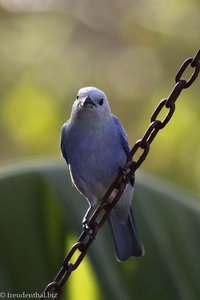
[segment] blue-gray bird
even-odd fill
[[[112,114],[110,108],[106,95],[100,90],[94,87],[86,87],[80,89],[73,105],[70,119],[63,125],[61,135],[61,148],[63,156],[68,164],[73,184],[85,196],[89,203],[89,207],[83,220],[83,225],[87,224],[99,203],[110,185],[119,173],[119,169],[125,165],[130,148],[125,130],[124,130],[117,117]],[[123,194],[116,205],[111,212],[109,219],[109,223],[113,238],[116,256],[119,261],[123,261],[127,259],[131,256],[143,256],[144,250],[138,235],[131,206],[133,191],[133,179],[128,184]]]

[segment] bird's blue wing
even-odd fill
[[[69,164],[66,152],[66,150],[65,139],[66,131],[67,121],[63,126],[61,130],[61,150],[62,154],[65,159],[68,165],[68,162]]]
[[[128,155],[130,151],[130,147],[128,142],[128,138],[126,133],[119,120],[116,116],[113,115],[113,117],[114,121],[119,133],[121,141],[121,143],[127,155]]]
[[[121,141],[121,143],[127,155],[128,155],[130,151],[130,147],[128,142],[128,138],[126,133],[119,120],[116,116],[113,115],[113,117],[114,121],[119,133]],[[135,181],[134,174],[133,176],[130,180],[131,185],[134,186],[134,179]]]

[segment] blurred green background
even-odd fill
[[[64,161],[60,159],[60,129],[65,120],[69,118],[72,104],[80,87],[91,85],[102,89],[107,95],[113,113],[118,116],[127,131],[131,145],[142,136],[150,121],[150,116],[159,101],[168,96],[174,84],[174,77],[181,63],[187,58],[194,55],[199,48],[200,4],[198,0],[186,1],[143,1],[51,0],[0,0],[0,157],[1,161],[0,178],[0,236],[2,245],[0,252],[0,291],[27,292],[35,291],[41,292],[46,283],[51,280],[57,271],[70,244],[75,241],[81,229],[81,222],[86,206],[86,202],[77,200],[80,196],[71,186]],[[200,227],[199,222],[199,201],[200,187],[199,183],[200,165],[199,161],[200,151],[199,135],[200,115],[199,99],[200,91],[200,79],[181,94],[177,103],[177,109],[174,116],[168,125],[158,136],[152,146],[150,154],[141,169],[162,178],[165,183],[139,172],[136,184],[135,206],[141,234],[146,250],[146,256],[120,265],[115,261],[111,245],[106,255],[101,242],[111,243],[107,228],[103,229],[90,255],[70,281],[64,297],[70,300],[79,298],[77,291],[81,293],[81,299],[135,299],[139,300],[174,299],[200,299],[198,280],[200,275],[198,253]],[[166,182],[170,182],[183,192],[178,191]]]

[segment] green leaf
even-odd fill
[[[178,191],[171,186],[156,179],[151,176],[139,173],[136,177],[136,184],[133,205],[140,235],[145,247],[146,253],[144,257],[138,258],[132,258],[123,263],[118,263],[115,258],[109,230],[106,225],[101,229],[87,256],[78,268],[70,276],[62,299],[75,300],[75,299],[90,300],[102,299],[107,300],[113,299],[120,300],[138,299],[143,300],[180,300],[200,300],[200,262],[199,258],[200,240],[199,236],[200,228],[200,207],[198,202],[184,192]],[[65,163],[58,160],[34,160],[32,161],[14,163],[0,168],[0,238],[1,242],[0,253],[0,292],[21,293],[41,293],[45,287],[56,275],[69,248],[77,239],[82,230],[81,223],[84,214],[87,208],[87,203],[72,185]]]

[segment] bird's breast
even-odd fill
[[[121,145],[120,140],[115,132],[96,132],[91,130],[84,133],[79,132],[73,135],[72,134],[73,138],[70,142],[70,148],[69,154],[67,154],[71,170],[72,176],[78,188],[79,181],[78,178],[80,178],[87,186],[94,195],[95,193],[97,197],[104,194],[107,189],[111,183],[114,179],[118,172],[120,167],[124,165],[126,161],[126,155],[122,146]]]

